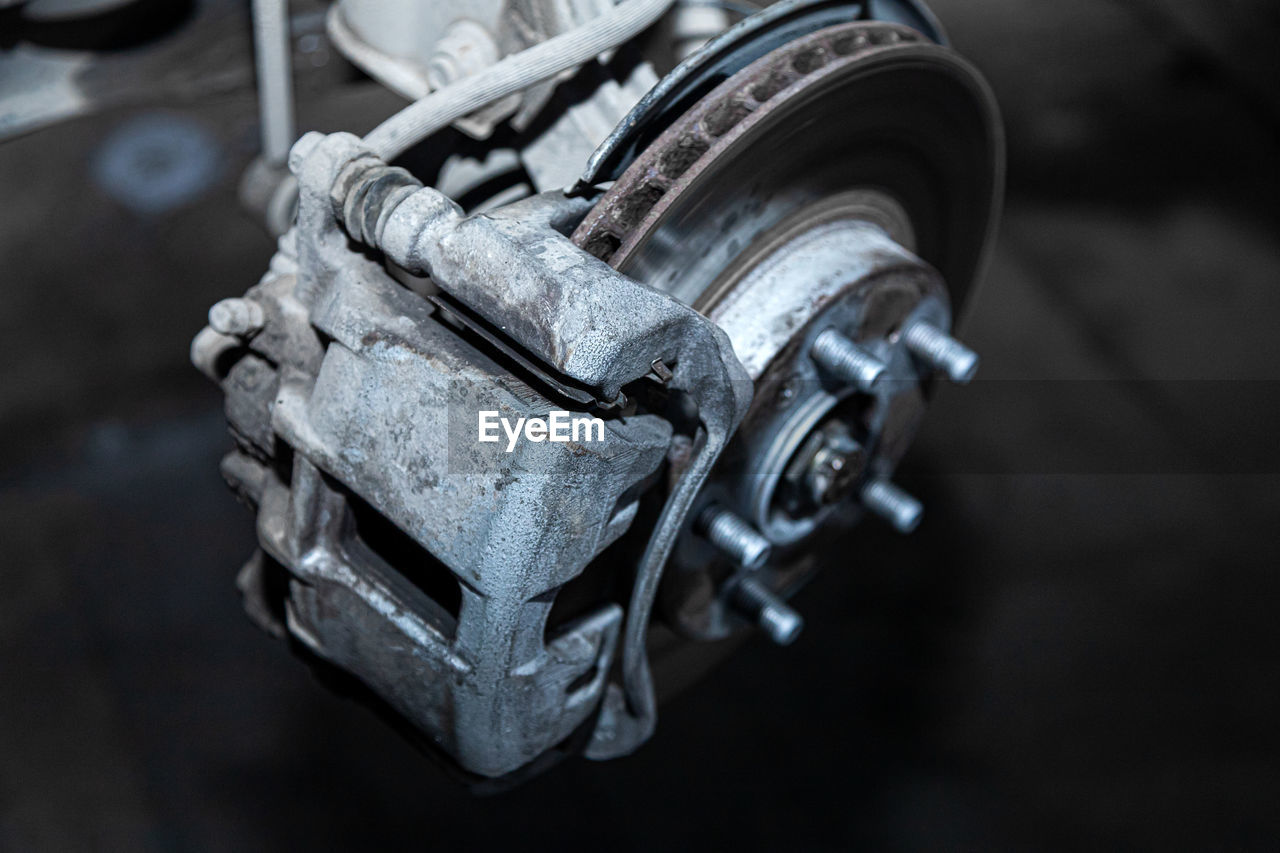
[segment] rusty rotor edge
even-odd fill
[[[766,55],[731,77],[684,114],[642,153],[603,196],[571,236],[574,243],[617,269],[624,263],[674,194],[670,191],[688,183],[740,134],[771,111],[771,107],[798,93],[815,80],[874,53],[920,44],[931,44],[925,36],[906,26],[881,22],[856,22],[833,26],[798,39]]]

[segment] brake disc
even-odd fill
[[[577,244],[624,273],[674,296],[718,321],[756,384],[754,403],[704,495],[703,504],[728,507],[771,541],[776,555],[766,570],[731,564],[691,529],[672,559],[663,594],[668,622],[687,635],[705,639],[724,637],[745,614],[732,600],[749,583],[764,597],[794,589],[814,567],[814,549],[797,544],[822,528],[841,529],[861,517],[860,504],[847,498],[887,479],[915,433],[933,373],[899,340],[907,325],[922,319],[945,331],[979,275],[998,212],[1003,173],[1003,141],[994,99],[980,75],[958,55],[905,25],[862,21],[831,26],[788,42],[732,75],[668,126],[604,193],[571,237]],[[884,368],[888,381],[859,389],[833,384],[812,358],[816,337],[825,327],[839,330]]]

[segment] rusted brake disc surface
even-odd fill
[[[1001,189],[1002,138],[993,98],[978,74],[958,56],[907,27],[876,21],[833,26],[785,45],[732,76],[671,125],[613,184],[573,234],[573,241],[619,270],[703,309],[700,298],[757,241],[834,196],[870,189],[893,199],[908,215],[917,253],[945,275],[957,306],[979,269]]]

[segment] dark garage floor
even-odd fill
[[[481,798],[464,792],[360,705],[331,694],[242,615],[232,578],[254,543],[250,515],[224,490],[216,465],[227,444],[218,395],[186,365],[185,347],[211,301],[243,290],[261,270],[270,246],[234,209],[233,180],[252,148],[252,101],[233,97],[188,114],[215,131],[226,159],[224,179],[202,200],[161,218],[130,214],[91,183],[88,165],[103,136],[133,113],[82,120],[0,146],[5,287],[0,292],[0,537],[0,850],[219,850],[335,848],[598,849],[1275,849],[1280,841],[1280,636],[1274,611],[1280,600],[1280,394],[1280,193],[1275,104],[1248,88],[1254,53],[1215,65],[1215,31],[1191,49],[1157,24],[1195,13],[1200,4],[1080,3],[1072,27],[1055,31],[1051,13],[1006,0],[984,4],[990,18],[959,14],[962,3],[936,3],[958,42],[989,72],[1009,115],[1013,170],[1007,215],[989,277],[968,310],[964,336],[984,354],[982,378],[968,389],[943,388],[902,478],[930,507],[925,525],[908,540],[868,526],[796,601],[809,626],[794,647],[777,649],[758,638],[663,710],[657,737],[632,758],[603,765],[573,760],[511,793]],[[306,105],[312,126],[338,127],[343,105]],[[1095,52],[1076,76],[1060,71],[1083,44]]]

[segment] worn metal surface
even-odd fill
[[[363,150],[353,136],[337,134],[322,139],[305,137],[298,146],[303,184],[330,188],[323,199],[342,212],[348,232],[379,248],[406,270],[430,275],[440,286],[566,377],[599,391],[601,400],[613,401],[624,386],[650,374],[657,360],[673,366],[666,387],[687,393],[696,408],[698,428],[693,455],[671,489],[638,564],[623,643],[621,685],[608,693],[590,753],[603,758],[631,751],[651,734],[656,713],[645,648],[650,610],[668,556],[702,484],[750,402],[752,388],[723,331],[686,305],[621,275],[573,245],[552,224],[575,219],[583,205],[560,196],[539,196],[489,215],[466,218],[452,201],[430,188],[416,188]],[[300,228],[314,227],[301,218]]]
[[[491,776],[513,771],[565,738],[597,705],[622,618],[619,607],[607,604],[543,642],[553,591],[578,572],[595,553],[625,529],[636,508],[618,497],[661,462],[669,433],[663,421],[642,417],[610,422],[605,441],[591,446],[524,442],[514,454],[475,441],[475,405],[512,414],[544,414],[554,405],[431,319],[431,305],[388,280],[348,269],[335,273],[330,297],[314,301],[308,311],[296,300],[297,279],[284,275],[252,291],[276,323],[252,342],[263,358],[245,353],[222,380],[229,397],[228,415],[243,447],[223,469],[259,508],[259,535],[265,551],[292,572],[285,619],[289,632],[321,656],[355,673],[470,771]],[[388,550],[387,535],[373,536],[356,516],[361,503],[388,519],[423,551]],[[310,365],[298,363],[300,348],[277,336],[289,322],[310,324],[330,339],[322,357],[313,341]],[[438,591],[442,582],[453,583],[459,597],[453,610]],[[277,443],[283,440],[293,452],[280,459]],[[279,601],[261,603],[260,611],[279,610]],[[249,365],[256,365],[256,381],[244,381]],[[265,359],[281,359],[278,373]]]
[[[1003,138],[993,98],[979,73],[951,50],[928,43],[917,31],[895,24],[859,23],[834,26],[794,41],[736,73],[669,127],[617,180],[574,234],[575,241],[625,272],[689,301],[707,288],[747,246],[803,208],[846,191],[875,188],[901,205],[914,228],[915,253],[940,270],[959,302],[981,269],[998,210],[1003,184]],[[857,120],[832,120],[832,116],[858,116]]]
[[[197,340],[195,359],[222,380],[243,452],[224,468],[257,506],[263,548],[292,574],[284,625],[314,652],[357,674],[472,772],[493,777],[514,771],[571,734],[600,703],[623,613],[609,603],[544,644],[545,621],[557,590],[628,527],[636,511],[635,497],[619,500],[665,458],[669,424],[651,414],[609,419],[609,440],[594,446],[525,443],[511,455],[475,441],[475,415],[480,408],[528,416],[547,413],[553,403],[436,319],[432,302],[396,284],[376,263],[351,252],[339,225],[411,272],[430,275],[443,291],[556,372],[609,402],[662,361],[675,365],[667,384],[687,392],[699,405],[701,451],[669,499],[639,566],[624,639],[623,684],[612,689],[605,707],[613,709],[600,751],[629,751],[653,729],[653,700],[643,653],[649,607],[672,542],[699,486],[749,402],[750,385],[723,333],[702,316],[668,297],[638,285],[575,247],[551,227],[582,204],[539,197],[497,214],[466,219],[449,199],[369,157],[354,137],[341,134],[300,142],[292,162],[302,187],[294,271],[286,249],[277,269],[248,298],[262,301],[267,324],[247,345],[209,329]],[[351,544],[352,495],[394,524],[461,585],[456,614],[405,582],[405,566],[367,554],[375,543]],[[292,471],[275,442],[291,447]]]
[[[664,620],[688,637],[722,639],[747,618],[783,644],[795,640],[804,620],[782,600],[810,570],[802,541],[817,529],[855,522],[866,482],[886,483],[916,429],[931,369],[899,338],[920,319],[943,331],[979,264],[999,181],[999,133],[988,95],[974,72],[912,27],[887,23],[846,23],[811,32],[784,15],[771,37],[788,43],[743,67],[678,118],[599,199],[548,192],[470,216],[449,196],[386,162],[352,134],[307,134],[288,157],[300,194],[298,217],[263,281],[240,302],[220,304],[193,345],[192,361],[222,385],[238,450],[224,461],[223,473],[256,508],[263,554],[248,563],[240,580],[255,619],[358,677],[469,772],[490,778],[513,775],[566,744],[596,759],[626,755],[649,737],[657,720],[649,628],[661,586]],[[597,445],[481,444],[475,431],[480,410],[531,419],[560,406],[604,417],[608,437]],[[602,127],[563,130],[576,119],[569,107],[523,155],[539,185],[561,184],[568,171],[538,167],[558,155],[579,160]],[[630,594],[574,591],[571,618],[551,619],[553,605],[568,583],[594,571],[594,589],[630,585]],[[873,381],[843,368],[816,342],[835,335],[876,370]],[[597,88],[590,109],[616,114],[639,94]],[[607,566],[591,564],[636,523],[637,528]],[[841,3],[787,4],[841,17]],[[858,115],[857,123],[831,122],[832,113]],[[957,275],[949,283],[927,261]]]

